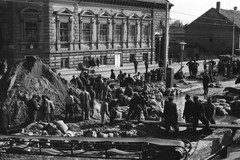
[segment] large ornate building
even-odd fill
[[[147,59],[153,62],[157,58],[154,52],[155,46],[155,42],[154,33],[157,27],[164,25],[166,17],[167,0],[33,0],[7,0],[0,2],[0,58],[7,59],[8,63],[12,64],[22,59],[32,55],[40,57],[43,62],[54,68],[70,68],[77,67],[79,63],[86,64],[88,57],[99,58],[101,64],[113,64],[120,66],[130,62],[135,58],[139,61],[143,61]]]

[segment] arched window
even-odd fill
[[[124,31],[124,22],[126,19],[126,15],[123,13],[118,13],[113,16],[114,20],[114,41],[117,42],[121,42],[123,41]]]
[[[129,24],[128,29],[128,36],[129,34],[128,38],[129,42],[134,42],[134,44],[137,40],[137,32],[138,34],[137,25],[137,21],[139,20],[139,16],[135,14],[133,14],[129,16],[129,20],[128,21]]]
[[[98,35],[98,41],[101,42],[106,42],[108,41],[109,33],[109,24],[108,26],[109,22],[108,19],[112,17],[111,16],[108,12],[105,11],[103,12],[100,14],[99,15],[98,23],[99,21]]]
[[[80,39],[84,42],[88,42],[88,43],[92,42],[93,26],[93,19],[95,16],[95,15],[92,11],[88,10],[86,11],[82,11],[84,12],[80,13],[80,30],[82,33]]]
[[[60,42],[60,48],[69,48],[70,46],[69,47],[72,37],[72,20],[73,12],[69,9],[67,8],[63,8],[60,10],[53,13],[56,15],[57,23],[56,22],[57,33],[57,41]]]
[[[35,8],[31,7],[26,7],[20,11],[21,20],[21,41],[23,42],[27,42],[26,49],[37,49],[38,45],[37,46],[37,42],[39,42],[39,35],[40,30],[39,25],[41,21],[41,18],[39,10]]]
[[[151,31],[151,20],[152,20],[150,15],[148,14],[147,14],[143,16],[142,19],[142,39],[144,43],[149,43],[149,40],[150,42],[152,32]]]

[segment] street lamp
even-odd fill
[[[178,43],[180,44],[181,48],[181,67],[182,69],[183,58],[183,54],[185,46],[187,43],[183,42]]]

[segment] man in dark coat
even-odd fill
[[[146,60],[145,63],[146,74],[148,72],[148,68],[149,62],[150,61]]]
[[[202,105],[199,101],[198,96],[194,96],[193,98],[194,100],[194,104],[193,111],[194,109],[193,116],[193,135],[196,134],[196,129],[198,125],[198,123],[199,119],[204,125],[206,125],[205,129],[207,134],[211,131],[209,125],[210,125],[209,122],[205,116],[205,112],[203,104]]]
[[[176,103],[173,102],[173,98],[171,97],[168,98],[168,103],[167,101],[165,102],[164,111],[164,118],[166,126],[166,134],[168,134],[170,130],[171,125],[174,128],[175,132],[176,136],[177,135],[179,130],[178,125],[178,116],[177,107]]]
[[[96,64],[99,69],[100,62],[99,58],[96,59]]]
[[[205,115],[208,120],[211,124],[216,124],[215,120],[214,119],[215,111],[215,107],[213,103],[212,102],[212,97],[209,97],[207,100],[207,104],[205,106]]]
[[[8,134],[8,130],[10,123],[9,112],[7,108],[5,107],[7,106],[3,106],[0,111],[0,134],[4,134],[6,135]]]
[[[206,72],[205,71],[202,78],[203,82],[204,95],[207,95],[208,94],[208,90],[210,81],[210,78]]]
[[[183,113],[183,119],[185,119],[186,123],[188,123],[192,121],[193,110],[193,106],[194,104],[192,100],[190,99],[190,95],[188,94],[186,94],[185,98],[186,102],[185,103],[185,107]]]
[[[133,62],[134,64],[135,73],[137,73],[138,63],[138,62],[135,58]]]
[[[38,111],[40,107],[37,100],[37,95],[34,94],[32,97],[33,98],[29,100],[26,105],[27,105],[28,110],[29,122],[30,123],[35,123],[37,120]]]
[[[194,75],[193,74],[193,66],[194,64],[191,59],[188,63],[185,64],[188,66],[190,76]]]
[[[193,63],[192,72],[193,77],[196,78],[197,77],[199,62],[198,64],[195,60]]]
[[[111,79],[115,80],[116,78],[116,76],[113,69],[111,69],[110,79]]]
[[[120,69],[118,76],[117,77],[117,78],[120,84],[120,87],[124,87],[123,83],[124,81],[124,75]]]

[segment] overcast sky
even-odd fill
[[[189,23],[191,22],[203,14],[211,8],[216,8],[216,4],[218,1],[221,2],[221,9],[229,9],[233,10],[234,6],[236,6],[239,11],[240,9],[240,0],[169,0],[170,4],[171,3],[175,5],[171,8],[170,17],[173,20],[179,20],[184,23]]]

